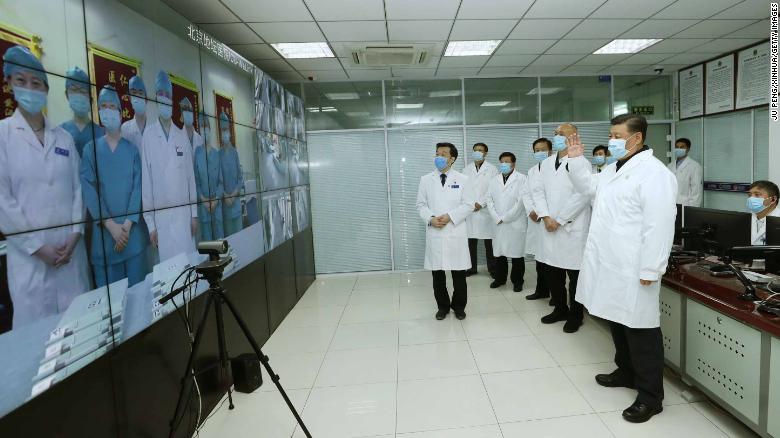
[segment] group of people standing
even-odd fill
[[[627,421],[643,423],[662,410],[663,388],[663,351],[659,306],[660,280],[665,271],[675,231],[677,179],[646,145],[647,121],[640,115],[627,114],[612,119],[608,146],[595,151],[593,161],[586,160],[576,125],[567,122],[558,126],[552,139],[540,138],[531,145],[537,162],[525,175],[516,169],[516,156],[510,152],[500,153],[498,168],[487,161],[488,145],[479,142],[473,146],[473,160],[462,173],[451,168],[459,155],[456,147],[449,143],[436,144],[435,170],[421,178],[417,201],[418,211],[427,228],[425,269],[432,271],[434,293],[438,307],[435,319],[444,320],[452,309],[457,319],[466,319],[467,287],[466,277],[476,273],[477,240],[484,239],[488,266],[492,279],[491,288],[499,288],[511,280],[515,293],[523,290],[526,253],[535,255],[537,286],[527,300],[551,298],[552,312],[540,319],[544,325],[564,321],[563,332],[575,333],[583,323],[584,311],[609,323],[616,350],[616,371],[595,376],[597,383],[607,387],[621,386],[638,389],[637,400],[622,414]],[[452,272],[454,290],[451,299],[446,286],[445,270]],[[511,275],[507,270],[510,258],[512,263]]]

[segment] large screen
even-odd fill
[[[230,277],[310,224],[307,189],[304,202],[295,188],[296,218],[293,222],[291,187],[309,184],[302,101],[277,82],[159,1],[61,0],[28,0],[21,2],[0,2],[0,50],[3,79],[0,121],[0,386],[0,417],[48,389],[174,310],[172,302],[162,307],[156,301],[170,290],[181,271],[204,260],[195,247],[202,240],[228,239],[233,260],[224,273]],[[203,293],[205,284],[190,295]]]

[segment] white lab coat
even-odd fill
[[[659,298],[661,278],[665,272],[672,245],[675,229],[677,183],[674,176],[653,154],[653,150],[646,150],[631,158],[618,172],[615,164],[610,165],[601,173],[592,176],[586,158],[571,159],[569,176],[579,192],[595,197],[592,221],[587,241],[583,265],[578,282],[577,300],[585,306],[590,314],[634,328],[654,328],[660,326]],[[640,285],[640,279],[654,281],[650,286]]]
[[[527,221],[526,244],[526,253],[533,255],[537,253],[540,243],[541,233],[545,231],[544,225],[542,221],[534,222],[528,216]],[[526,216],[535,210],[532,193],[532,189],[535,183],[536,179],[540,177],[540,171],[541,163],[536,163],[528,170],[526,184],[526,196],[523,197],[524,206],[526,211]]]
[[[193,166],[192,149],[185,131],[172,124],[167,140],[159,119],[148,120],[143,136],[142,177],[142,200],[145,220],[150,233],[156,230],[158,235],[158,246],[160,261],[164,261],[181,253],[190,253],[195,251],[195,241],[191,231],[191,219],[197,217],[197,198]]]
[[[466,166],[464,173],[469,179],[471,190],[473,190],[473,195],[481,205],[482,209],[469,215],[466,220],[468,238],[475,239],[493,239],[496,234],[496,226],[486,209],[487,203],[486,199],[488,188],[491,182],[499,173],[498,169],[492,164],[485,161],[477,172],[475,163],[471,163]]]
[[[699,163],[688,157],[687,157],[675,167],[675,163],[669,163],[668,167],[675,175],[677,180],[678,190],[676,198],[676,203],[685,206],[699,207],[702,205],[703,193],[703,174],[702,167]]]
[[[7,238],[8,285],[14,309],[13,321],[14,329],[46,316],[64,312],[75,297],[89,289],[88,267],[85,247],[82,240],[75,246],[70,263],[58,268],[47,265],[33,254],[46,244],[56,246],[65,242],[72,233],[83,233],[84,210],[81,192],[79,169],[80,158],[71,136],[63,129],[46,120],[43,147],[29,126],[17,108],[12,116],[0,121],[0,229]]]
[[[142,157],[143,149],[143,133],[139,127],[135,117],[127,121],[122,124],[121,129],[121,133],[122,137],[126,139],[135,145],[138,149]],[[148,126],[150,120],[147,116],[145,128]]]
[[[505,184],[501,174],[494,177],[490,183],[487,194],[487,209],[494,223],[498,225],[493,243],[493,252],[496,257],[502,256],[510,258],[521,258],[525,256],[527,222],[527,218],[523,200],[526,196],[526,176],[515,170],[510,175]]]
[[[751,227],[751,245],[766,245],[766,217],[759,219],[756,214],[752,214]],[[767,216],[780,217],[780,208],[775,207]]]
[[[472,212],[475,198],[468,187],[469,179],[460,172],[450,169],[447,174],[447,179],[443,187],[440,178],[440,172],[434,171],[421,177],[418,192],[416,205],[420,216],[426,226],[426,244],[424,270],[465,270],[471,268],[471,263],[468,245],[467,228],[465,220]],[[451,222],[441,229],[428,225],[432,217],[449,214]]]
[[[542,231],[536,256],[536,260],[554,267],[570,270],[579,270],[581,266],[583,253],[591,216],[590,197],[575,191],[567,174],[566,165],[570,161],[568,157],[561,158],[559,169],[555,168],[557,154],[548,158],[541,163],[540,177],[536,179],[532,191],[536,212],[539,217],[549,216],[561,225],[555,232]]]

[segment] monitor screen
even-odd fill
[[[684,226],[689,229],[693,228],[702,230],[703,238],[685,238],[685,250],[694,250],[707,252],[720,255],[727,249],[737,246],[747,246],[751,244],[751,214],[747,213],[685,206],[684,211]]]

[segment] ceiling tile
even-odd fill
[[[494,54],[499,55],[528,54],[540,54],[544,52],[558,40],[549,39],[547,40],[505,40],[499,47]]]
[[[698,46],[694,50],[698,53],[711,53],[718,54],[740,49],[758,42],[762,39],[754,39],[716,39],[708,43]]]
[[[622,37],[629,38],[667,38],[699,22],[699,20],[690,19],[686,20],[650,19],[642,22],[638,25],[634,27]]]
[[[278,59],[281,57],[267,44],[235,44],[230,47],[248,59]]]
[[[565,66],[546,66],[532,65],[524,68],[521,73],[523,75],[553,75],[559,73]]]
[[[413,79],[428,78],[433,78],[435,73],[436,69],[421,69],[401,68],[397,68],[393,67],[392,72],[394,77],[397,77]]]
[[[754,20],[704,20],[679,33],[674,35],[675,38],[718,38],[754,23]]]
[[[617,64],[623,64],[638,65],[645,64],[658,63],[671,56],[672,55],[666,54],[640,53],[630,56]]]
[[[601,73],[606,74],[635,74],[639,70],[647,68],[647,65],[614,65],[606,68],[601,71]]]
[[[383,69],[366,69],[354,70],[348,69],[347,72],[351,80],[372,80],[391,79],[391,68],[385,68]]]
[[[492,77],[501,76],[514,76],[519,75],[523,68],[522,66],[520,67],[485,67],[479,72],[479,76],[494,76]]]
[[[563,72],[564,73],[590,74],[601,72],[609,66],[602,66],[596,65],[592,66],[588,65],[574,65],[566,68]]]
[[[363,65],[355,64],[351,56],[348,57],[340,57],[339,59],[344,67],[348,69],[371,69],[384,68],[386,67],[374,65]],[[440,57],[436,56],[428,56],[423,64],[417,64],[405,66],[398,66],[405,68],[434,68],[438,65]]]
[[[310,42],[325,41],[324,37],[317,26],[315,22],[280,22],[276,23],[248,23],[267,43],[294,42]]]
[[[290,72],[270,72],[269,75],[276,80],[280,82],[283,81],[290,81],[295,82],[302,81],[303,77],[297,72],[292,71]]]
[[[533,61],[532,66],[567,66],[576,62],[583,56],[581,55],[559,55],[540,55],[537,59]]]
[[[519,67],[531,64],[539,55],[505,55],[503,56],[493,55],[485,67],[508,67],[519,68]]]
[[[689,65],[697,63],[714,58],[713,53],[685,53],[673,56],[664,60],[664,63],[673,64],[684,64]]]
[[[463,20],[456,20],[449,39],[454,41],[473,40],[487,40],[491,39],[495,40],[507,38],[506,37],[517,23],[517,20]]]
[[[746,0],[712,17],[716,19],[762,19],[769,18],[770,14],[770,2],[766,0]]]
[[[667,64],[663,63],[665,64],[661,64],[664,69],[664,74],[673,74],[677,71],[683,68],[687,67],[687,65],[679,64]],[[637,73],[642,74],[656,74],[655,69],[656,65],[649,65],[637,71]]]
[[[236,22],[240,21],[238,18],[220,3],[207,0],[196,1],[188,0],[164,0],[169,6],[190,20],[196,23],[217,23]]]
[[[296,69],[302,72],[304,70],[341,70],[343,69],[339,60],[332,58],[320,58],[316,59],[289,59],[288,62]]]
[[[224,43],[229,45],[232,44],[245,44],[262,43],[262,40],[243,23],[234,23],[232,24],[204,24],[200,25],[201,28]]]
[[[543,1],[536,1],[526,14],[525,18],[583,18],[587,17],[605,1],[603,0],[580,0],[576,1],[566,0],[545,0]]]
[[[667,39],[651,46],[641,52],[642,53],[658,53],[677,54],[711,41],[711,39]]]
[[[387,21],[390,40],[397,41],[438,41],[447,39],[453,22],[449,20],[429,20],[425,21]]]
[[[769,32],[770,24],[769,20],[763,20],[727,35],[726,36],[730,38],[766,38],[769,36]]]
[[[469,67],[482,67],[485,63],[491,56],[463,56],[461,57],[443,57],[439,65],[439,68],[446,68]]]
[[[341,80],[348,79],[346,73],[342,70],[326,70],[322,71],[312,70],[307,70],[299,72],[306,77],[313,77],[315,81],[322,81]]]
[[[624,19],[620,20],[606,19],[586,19],[572,30],[565,38],[569,39],[610,38],[614,38],[618,36],[640,23],[641,20]]]
[[[561,38],[582,20],[576,19],[540,19],[536,20],[522,19],[507,39],[557,39]]]
[[[673,3],[676,0],[655,0],[651,1],[643,0],[609,0],[590,16],[593,18],[615,18],[619,19],[632,18],[648,18],[665,7]]]
[[[518,19],[522,17],[528,8],[534,1],[532,0],[492,0],[488,1],[482,0],[463,0],[459,9],[457,19],[502,19],[511,18]]]
[[[341,21],[337,22],[318,22],[328,41],[334,42],[349,41],[387,41],[387,35],[384,21]]]
[[[475,76],[479,73],[480,68],[466,68],[463,67],[459,68],[439,68],[436,74],[436,78],[440,78],[444,77],[449,78],[455,78]]]
[[[331,45],[333,48],[335,54],[340,58],[351,57],[353,51],[365,49],[368,46],[388,46],[387,42],[384,39],[380,41],[359,41],[337,42],[333,42]],[[429,53],[433,52],[439,54],[441,51],[441,44],[432,44]],[[392,44],[395,45],[409,45],[408,41],[407,43]],[[437,48],[439,50],[433,50]]]
[[[597,55],[591,54],[577,62],[577,65],[611,65],[615,63],[619,62],[629,57],[629,55],[619,54],[603,54]]]
[[[388,20],[413,20],[436,19],[454,19],[457,12],[460,0],[427,0],[423,1],[417,0],[385,0],[385,6],[386,14]]]
[[[277,0],[221,0],[228,7],[245,22],[255,22],[302,21],[312,20],[311,15],[302,0],[286,0],[282,8]]]
[[[548,49],[547,54],[579,54],[583,55],[591,54],[611,41],[608,39],[580,39],[570,40],[561,40],[550,48]]]
[[[679,0],[656,14],[653,18],[678,19],[705,19],[734,5],[742,0],[706,0],[706,6],[702,4],[702,0]]]
[[[306,0],[306,4],[317,21],[334,21],[357,20],[384,20],[384,6],[382,0]],[[284,4],[277,7],[286,7]]]
[[[287,71],[292,71],[294,70],[283,58],[278,60],[256,60],[255,64],[262,70],[266,72]]]

